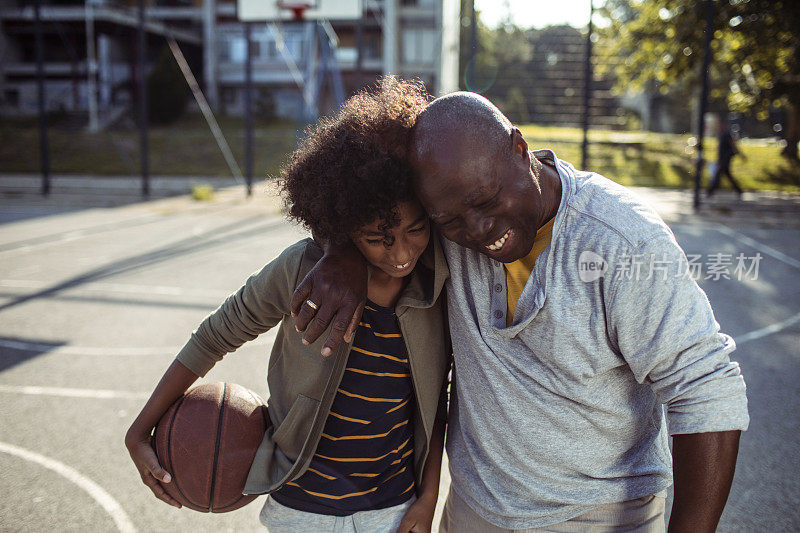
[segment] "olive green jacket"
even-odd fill
[[[281,255],[248,279],[244,285],[203,321],[177,356],[178,360],[197,375],[203,376],[226,354],[278,324],[279,328],[268,365],[269,413],[272,422],[257,452],[244,490],[244,494],[260,494],[275,491],[285,483],[299,478],[306,470],[316,449],[347,363],[351,345],[343,343],[327,358],[319,354],[328,332],[311,345],[304,346],[290,314],[290,299],[296,286],[323,255],[321,248],[311,239],[305,239],[287,248]],[[396,312],[407,349],[417,407],[414,423],[414,453],[417,483],[420,484],[435,418],[446,418],[446,379],[450,365],[451,347],[447,324],[443,287],[449,272],[437,238],[432,236],[430,245],[421,258],[396,306]]]

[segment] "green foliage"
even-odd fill
[[[713,60],[710,70],[712,110],[729,110],[753,114],[764,120],[771,108],[786,108],[793,129],[800,107],[800,3],[795,0],[715,0]],[[699,86],[698,78],[704,55],[705,3],[691,0],[608,0],[600,12],[610,23],[602,32],[605,53],[612,57],[625,57],[624,61],[617,62],[613,68],[618,80],[617,89],[621,90],[630,87],[684,92]],[[795,146],[800,135],[793,132]]]
[[[147,79],[148,109],[148,119],[153,124],[171,124],[182,116],[188,103],[189,91],[187,84],[169,48],[165,45],[160,53],[157,61]]]
[[[617,182],[627,186],[672,187],[690,189],[694,186],[696,152],[692,137],[684,134],[664,134],[645,132],[617,132],[606,130],[592,130],[590,134],[589,168]],[[800,192],[800,163],[779,158],[781,147],[777,142],[758,140],[739,142],[739,148],[746,158],[735,157],[732,163],[732,172],[744,190],[777,190],[795,193]],[[532,125],[519,125],[521,130],[531,149],[546,148],[552,149],[558,157],[574,164],[580,164],[582,132],[579,128],[547,127]],[[716,153],[716,138],[707,137],[704,142],[709,153]],[[711,176],[705,171],[703,179],[706,185]],[[722,188],[729,188],[727,181],[723,180]]]

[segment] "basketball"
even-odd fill
[[[160,464],[172,475],[172,482],[163,484],[166,491],[184,506],[197,511],[218,513],[235,510],[254,500],[256,495],[242,495],[253,459],[270,423],[266,406],[256,394],[239,385],[231,383],[207,383],[191,389],[174,403],[161,418],[155,430],[154,445]]]

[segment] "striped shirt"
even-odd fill
[[[404,503],[414,494],[413,430],[414,394],[406,347],[393,309],[382,307],[368,300],[348,358],[348,362],[315,454],[306,473],[298,479],[286,485],[271,495],[278,503],[302,511],[328,515],[344,516],[368,509],[380,509]]]

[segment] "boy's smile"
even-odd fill
[[[388,229],[383,221],[377,220],[360,228],[352,237],[353,242],[369,263],[387,275],[393,278],[401,278],[407,276],[414,268],[418,259],[428,245],[430,234],[430,228],[427,216],[425,212],[417,201],[409,201],[398,204],[397,209],[399,223]]]

